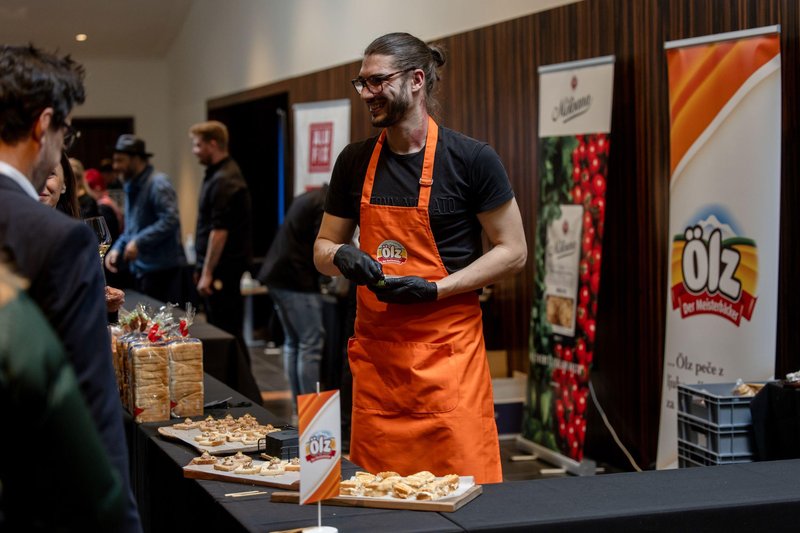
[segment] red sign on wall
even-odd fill
[[[334,122],[322,122],[309,124],[309,172],[330,172],[332,167],[333,141],[333,134]]]

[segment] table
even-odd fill
[[[796,531],[796,511],[800,505],[800,459],[674,470],[510,482],[484,486],[483,494],[455,513],[441,513],[322,506],[323,524],[336,527],[342,532],[397,531],[402,532],[509,531],[722,531]],[[241,498],[224,497],[226,493],[249,490],[248,485],[182,478],[182,467],[198,454],[184,444],[165,440],[157,434],[157,427],[168,423],[152,423],[129,426],[133,434],[132,461],[145,531],[282,531],[316,524],[316,507],[270,502],[268,494]],[[243,397],[211,376],[206,376],[205,382],[208,400],[233,396],[233,402],[246,401]],[[230,411],[235,417],[249,412],[263,422],[280,423],[271,413],[256,405],[209,412],[218,418]],[[344,460],[342,476],[349,477],[358,467]],[[269,493],[275,489],[257,487]]]
[[[176,421],[136,424],[127,416],[127,426],[132,435],[130,444],[132,477],[145,531],[159,532],[194,531],[273,531],[316,524],[317,507],[269,502],[269,494],[242,498],[225,497],[226,493],[250,490],[248,485],[217,481],[185,479],[181,468],[199,453],[184,443],[164,439],[157,432],[158,427],[172,424]],[[337,525],[342,532],[351,530],[354,524],[360,524],[363,531],[378,531],[400,520],[412,528],[403,531],[462,531],[437,513],[422,513],[367,509],[323,507],[323,522],[327,525]],[[204,382],[207,402],[232,397],[230,403],[237,404],[248,400],[207,373]],[[286,424],[260,406],[252,406],[207,410],[205,414],[223,418],[228,412],[237,417],[249,412],[263,423]],[[351,476],[358,467],[344,460],[342,470],[345,477]],[[278,489],[255,487],[271,493]]]
[[[203,366],[205,372],[225,383],[251,400],[260,405],[262,401],[259,387],[256,382],[251,369],[248,354],[243,351],[247,348],[241,346],[234,336],[206,322],[197,321],[190,328],[190,335],[201,340],[203,347]],[[148,305],[154,310],[158,310],[164,303],[140,293],[130,290],[126,290],[125,297],[125,309],[133,309],[140,303]]]

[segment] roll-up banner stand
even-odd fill
[[[614,56],[540,67],[539,144],[539,168],[540,190],[537,214],[534,293],[531,323],[530,368],[527,403],[518,447],[537,453],[541,458],[579,476],[595,474],[595,462],[584,459],[583,448],[586,431],[586,411],[589,394],[588,382],[594,351],[598,291],[599,287],[613,93]]]
[[[294,196],[297,196],[312,188],[319,187],[329,182],[334,164],[338,155],[350,141],[350,99],[336,100],[297,104],[293,105],[294,123]]]
[[[774,26],[666,43],[671,130],[670,135],[670,199],[667,312],[657,469],[678,466],[678,384],[727,383],[768,380],[773,376],[775,362],[779,249],[781,133],[781,64],[779,26]]]

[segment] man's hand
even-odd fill
[[[410,304],[437,301],[438,291],[436,283],[428,281],[418,276],[406,276],[404,277],[385,278],[382,282],[375,284],[371,284],[367,287],[375,293],[379,301],[386,303],[391,303]]]
[[[211,273],[204,270],[202,274],[201,274],[197,283],[197,289],[198,293],[202,296],[210,296],[213,292],[213,276]]]
[[[107,312],[112,313],[117,312],[124,302],[124,298],[125,294],[122,290],[108,286],[105,286],[105,297]]]
[[[118,250],[110,250],[105,257],[105,266],[110,272],[114,273],[118,273],[117,263],[119,256]]]
[[[125,247],[123,254],[123,259],[129,262],[134,261],[138,256],[138,247],[136,241],[132,239]]]
[[[379,262],[372,258],[368,254],[353,246],[345,244],[340,247],[336,252],[333,258],[333,263],[345,277],[359,285],[366,285],[375,284],[383,278],[382,268]]]

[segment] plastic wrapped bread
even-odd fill
[[[122,386],[123,380],[122,371],[123,373],[122,365],[122,361],[117,351],[117,338],[123,335],[123,333],[120,327],[115,325],[109,325],[109,332],[111,340],[111,346],[112,362],[120,396],[122,399]]]
[[[169,348],[166,342],[149,342],[145,341],[130,345],[128,353],[130,366],[132,413],[136,422],[143,422],[162,421],[170,419],[169,401]]]
[[[120,395],[124,408],[133,413],[131,393],[131,369],[129,352],[131,345],[146,340],[146,334],[137,332],[135,333],[127,333],[117,337],[116,342],[117,363],[120,368]]]
[[[203,350],[201,340],[193,338],[182,337],[174,339],[169,342],[169,393],[171,410],[174,415],[180,417],[198,416],[203,414],[204,397],[203,380]]]

